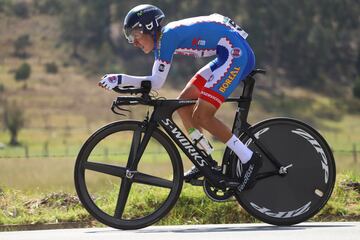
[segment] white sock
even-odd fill
[[[226,144],[238,157],[243,164],[247,163],[251,158],[253,153],[250,149],[246,146],[234,135],[226,142]]]

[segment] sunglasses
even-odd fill
[[[128,41],[128,43],[132,44],[136,41],[134,40],[139,40],[142,36],[143,35],[143,31],[141,29],[137,28],[133,29],[124,29],[124,33],[126,38]]]

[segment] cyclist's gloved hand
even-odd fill
[[[120,85],[121,84],[122,76],[121,74],[107,74],[103,76],[101,81],[97,84],[101,87],[105,88],[109,90],[111,90],[116,87]]]

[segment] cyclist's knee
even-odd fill
[[[184,89],[177,98],[178,99],[197,99],[200,93],[198,89],[194,86],[190,85],[192,86],[186,86]],[[190,105],[179,108],[177,111],[182,119],[184,117],[192,119],[191,118],[191,117],[194,105]]]
[[[205,127],[209,121],[210,120],[214,117],[214,116],[203,113],[205,112],[194,111],[192,117],[192,119],[196,126],[197,125],[203,127]]]
[[[202,126],[205,126],[207,122],[213,118],[215,114],[217,109],[214,106],[207,102],[200,100],[199,99],[199,103],[196,106],[193,112],[192,117],[193,121],[198,124]]]
[[[178,99],[197,99],[199,97],[200,93],[199,89],[193,85],[187,85],[180,94],[177,98]]]

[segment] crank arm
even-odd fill
[[[191,185],[196,186],[203,186],[203,182],[204,180],[195,179],[191,179],[189,182]]]

